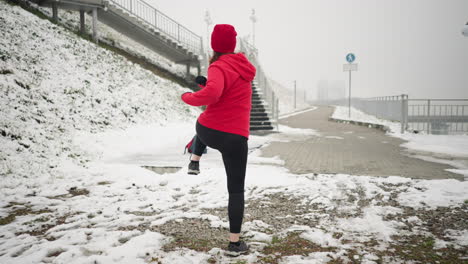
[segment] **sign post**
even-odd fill
[[[348,63],[343,65],[343,71],[348,71],[349,73],[349,85],[348,104],[348,117],[351,118],[351,72],[353,71],[357,71],[358,69],[358,65],[357,63],[353,63],[356,57],[355,56],[353,53],[349,53],[348,55],[347,53],[346,59]]]

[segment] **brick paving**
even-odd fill
[[[307,140],[286,142],[274,142],[262,149],[262,155],[267,158],[276,156],[285,161],[285,165],[291,172],[300,174],[305,173],[340,173],[356,175],[387,176],[398,176],[427,179],[438,179],[453,178],[462,180],[463,176],[444,170],[453,168],[448,165],[430,162],[411,157],[411,153],[406,149],[399,146],[406,141],[388,136],[383,131],[356,125],[339,123],[327,120],[333,113],[333,107],[319,107],[318,109],[280,120],[280,124],[286,125],[295,128],[307,128],[316,130],[322,136],[311,136]]]

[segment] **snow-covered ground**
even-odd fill
[[[219,153],[210,149],[201,162],[202,174],[195,176],[186,174],[188,155],[182,155],[184,146],[194,133],[194,123],[199,111],[182,104],[178,96],[186,90],[157,77],[135,65],[17,7],[13,7],[0,0],[0,34],[7,37],[0,38],[0,162],[0,263],[264,263],[389,263],[446,261],[457,264],[467,260],[468,238],[466,223],[468,192],[468,183],[454,180],[415,180],[399,177],[375,177],[346,175],[292,174],[282,167],[281,159],[261,157],[261,148],[274,141],[289,141],[321,136],[317,132],[280,126],[280,133],[263,136],[251,136],[249,143],[250,154],[246,182],[246,206],[243,235],[252,247],[250,254],[237,258],[227,258],[221,252],[226,243],[228,222],[226,212],[227,196],[225,172]]]
[[[246,184],[247,203],[244,235],[250,242],[253,249],[250,255],[234,259],[227,258],[221,254],[228,225],[225,208],[227,200],[225,173],[220,155],[212,149],[202,159],[200,176],[186,175],[187,156],[183,156],[181,148],[193,134],[193,122],[181,122],[164,125],[135,126],[125,130],[110,130],[96,134],[85,133],[74,138],[74,143],[90,151],[94,156],[85,168],[64,164],[67,175],[62,178],[44,178],[44,185],[35,187],[28,186],[2,187],[1,217],[19,213],[12,223],[1,226],[0,262],[5,263],[34,263],[40,261],[48,263],[138,263],[206,263],[211,260],[226,263],[243,260],[247,263],[269,263],[266,253],[276,240],[291,239],[287,234],[298,233],[300,241],[320,248],[305,255],[300,254],[284,255],[284,263],[326,263],[333,260],[349,261],[356,259],[363,263],[377,263],[379,252],[389,250],[396,241],[411,232],[405,229],[408,224],[424,230],[425,219],[406,214],[408,210],[429,210],[438,206],[455,207],[462,205],[468,198],[466,182],[461,183],[455,180],[419,181],[397,177],[384,178],[346,175],[295,175],[282,168],[280,160],[259,157],[262,145],[278,140],[296,140],[318,135],[314,131],[280,127],[281,133],[266,137],[252,136],[249,143],[251,151]],[[436,242],[442,248],[453,246],[461,250],[468,245],[467,233],[456,225],[446,235],[437,236],[421,231],[425,239]],[[178,171],[161,175],[141,166],[168,167],[183,167]],[[214,247],[205,251],[201,247],[184,241],[188,239]],[[399,259],[388,256],[389,263]],[[29,211],[24,216],[20,210]]]

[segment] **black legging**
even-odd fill
[[[227,186],[229,194],[228,213],[231,233],[240,233],[243,218],[244,206],[244,188],[248,150],[247,138],[236,134],[228,133],[208,128],[202,125],[197,122],[196,126],[197,136],[193,143],[195,144],[193,154],[201,156],[207,145],[208,146],[221,152],[227,177]]]

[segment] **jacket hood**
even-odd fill
[[[256,69],[254,65],[252,65],[245,55],[242,53],[238,53],[236,54],[227,54],[220,57],[218,61],[223,62],[231,66],[232,70],[238,73],[242,79],[243,79],[249,82],[253,81],[254,78],[256,73]]]

